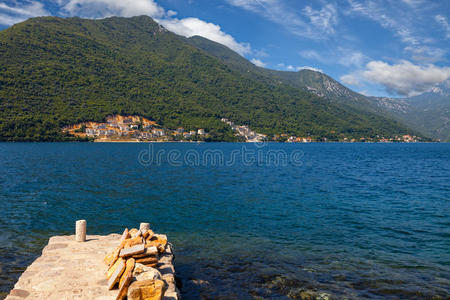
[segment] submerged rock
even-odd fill
[[[291,289],[288,294],[287,296],[292,299],[311,300],[332,300],[331,295],[328,294],[323,292],[317,292],[312,290],[308,290],[300,288],[296,289]]]

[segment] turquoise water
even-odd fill
[[[87,219],[88,233],[99,234],[121,232],[123,228],[135,226],[144,221],[150,222],[155,231],[167,233],[176,250],[176,267],[184,299],[251,299],[256,298],[279,299],[298,298],[305,293],[325,293],[334,298],[406,299],[449,298],[450,287],[450,144],[270,144],[266,145],[213,143],[106,144],[96,143],[0,143],[0,293],[4,296],[29,263],[37,257],[51,235],[73,234],[75,219]]]

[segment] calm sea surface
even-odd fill
[[[266,145],[215,143],[104,144],[100,143],[0,143],[0,298],[4,297],[24,270],[39,254],[51,235],[73,234],[75,219],[87,219],[89,234],[104,234],[122,231],[124,227],[136,227],[142,221],[150,222],[155,231],[167,234],[176,251],[176,267],[184,299],[295,299],[310,294],[352,299],[426,299],[435,296],[448,299],[450,292],[450,144],[270,144]]]

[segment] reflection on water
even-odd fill
[[[50,235],[73,233],[75,219],[88,220],[88,233],[102,234],[119,231],[125,226],[137,225],[142,221],[149,221],[157,231],[167,233],[176,250],[176,267],[184,299],[315,299],[338,298],[403,299],[447,297],[450,291],[450,177],[450,144],[295,144],[270,144],[260,147],[245,145],[263,151],[284,151],[288,157],[294,151],[301,154],[301,163],[283,165],[258,161],[248,164],[238,160],[230,165],[174,165],[167,162],[143,165],[138,162],[139,153],[148,146],[144,144],[0,144],[0,203],[0,292],[7,293],[26,266],[39,254]],[[221,150],[227,157],[244,144],[170,144],[154,144],[155,150],[177,150],[183,155],[188,151]]]

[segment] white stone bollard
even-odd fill
[[[148,223],[140,223],[140,230],[141,232],[145,232],[150,229],[150,224]]]
[[[85,242],[86,240],[86,220],[79,220],[77,221],[76,222],[76,241],[81,242]]]

